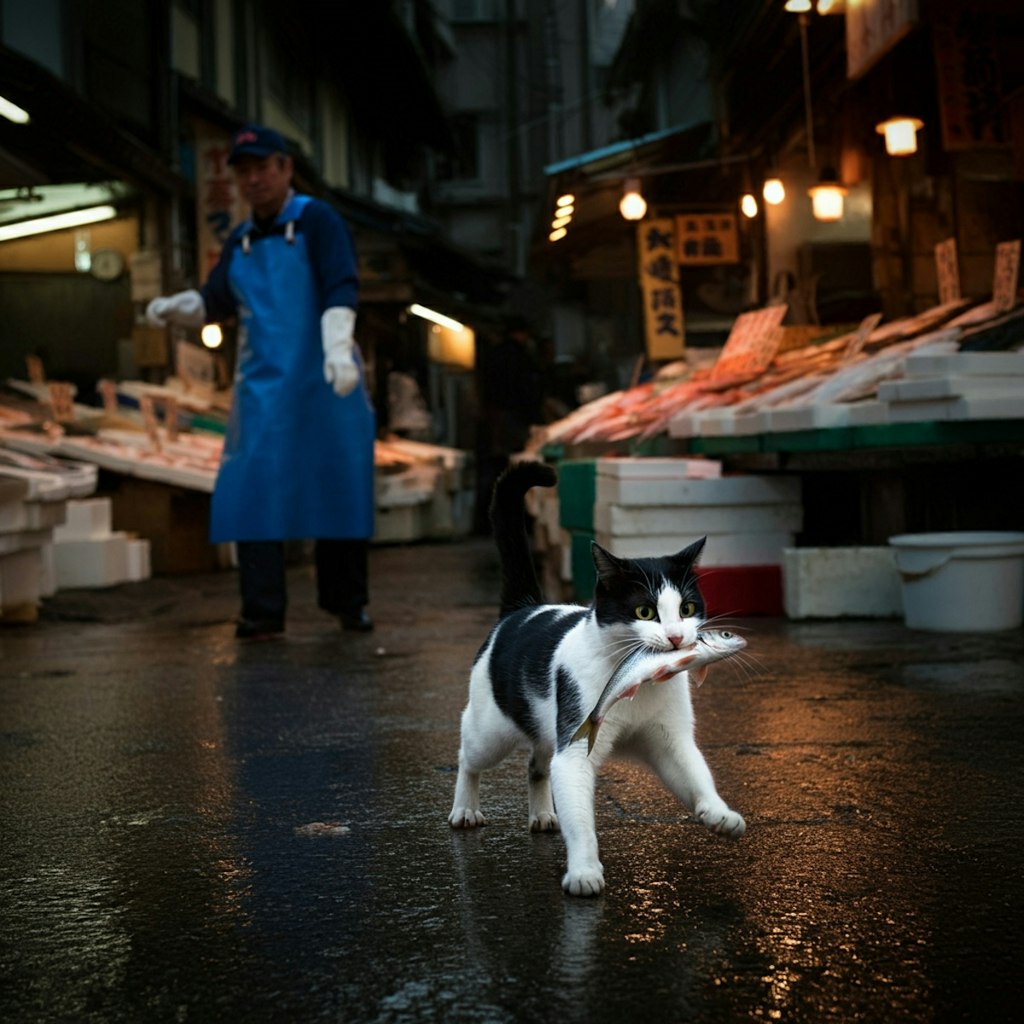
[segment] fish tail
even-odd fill
[[[557,474],[552,467],[540,462],[525,461],[513,465],[500,476],[495,485],[490,506],[490,515],[493,533],[498,551],[501,571],[500,612],[502,616],[521,607],[542,603],[543,596],[537,577],[526,529],[524,502],[525,495],[534,486],[551,487],[557,482]]]
[[[576,732],[572,737],[571,742],[576,742],[586,737],[590,737],[592,734],[592,724],[589,718],[584,720],[584,721]]]

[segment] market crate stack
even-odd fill
[[[150,542],[123,531],[112,531],[112,500],[106,496],[68,502],[66,522],[54,531],[53,557],[57,589],[100,588],[145,579],[150,576]]]
[[[699,562],[701,586],[712,614],[776,615],[782,612],[781,567],[784,549],[791,546],[804,521],[799,477],[758,475],[721,476],[721,464],[712,460],[652,459],[597,459],[594,513],[595,540],[614,553],[626,557],[672,554],[703,536],[708,538]]]

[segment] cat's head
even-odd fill
[[[629,629],[637,640],[653,650],[667,650],[689,646],[696,641],[698,632],[705,619],[705,604],[699,589],[694,565],[707,540],[702,538],[675,554],[661,557],[621,558],[612,554],[596,542],[592,543],[592,554],[597,572],[594,601],[595,616],[602,627],[624,627]]]

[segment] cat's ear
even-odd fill
[[[608,551],[595,541],[591,542],[591,553],[597,573],[599,579],[606,583],[622,574],[622,561]]]
[[[706,543],[707,536],[701,538],[672,556],[672,561],[675,562],[689,565],[695,562],[701,553]]]

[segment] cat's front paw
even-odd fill
[[[745,833],[746,825],[744,818],[720,801],[717,805],[704,804],[698,805],[695,815],[697,821],[713,833],[731,839],[738,839]]]
[[[530,818],[530,832],[558,832],[560,829],[559,822],[556,814],[544,812]]]
[[[448,819],[450,826],[454,829],[471,829],[487,824],[487,818],[477,809],[464,807],[452,809]]]
[[[602,866],[599,864],[582,870],[573,870],[567,871],[562,880],[562,888],[567,894],[577,896],[597,896],[603,892],[605,885]]]

